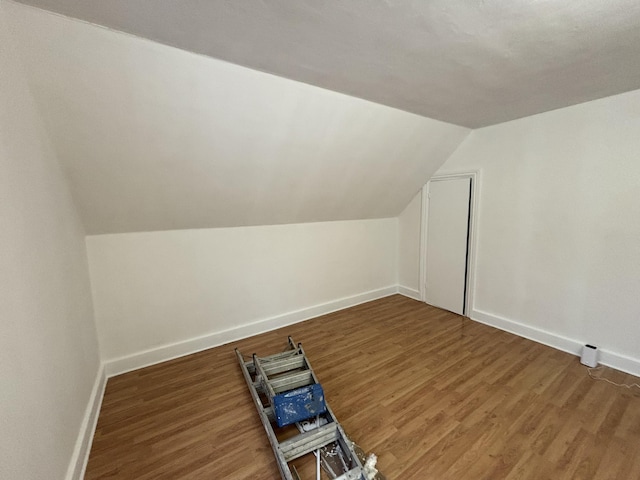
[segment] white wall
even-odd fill
[[[396,283],[397,219],[372,220],[140,233],[88,236],[87,242],[96,316],[103,360],[117,362],[109,371],[120,371],[246,336],[361,301],[394,292]]]
[[[59,157],[68,176],[88,234],[315,222],[397,216],[415,193],[469,133],[467,129],[163,45],[14,3],[11,11],[31,85]]]
[[[98,370],[99,360],[88,275],[83,231],[58,165],[25,82],[6,24],[5,3],[0,1],[0,363],[0,479],[56,480],[65,478],[73,453]]]
[[[482,186],[480,195],[475,301],[473,316],[574,351],[584,342],[591,342],[605,351],[605,361],[640,375],[640,163],[640,91],[633,92],[474,131],[437,173],[482,169]]]
[[[398,256],[398,282],[402,293],[420,300],[420,294],[419,289],[420,281],[419,277],[420,271],[419,265],[420,259],[420,243],[422,207],[422,196],[421,191],[419,191],[398,217],[398,232],[399,238],[398,243],[399,247]]]

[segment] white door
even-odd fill
[[[464,313],[466,292],[468,243],[471,182],[471,178],[456,178],[452,179],[433,180],[428,183],[428,206],[425,297],[426,303],[460,314]]]

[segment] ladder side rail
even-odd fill
[[[273,407],[272,400],[276,394],[273,387],[269,381],[268,377],[259,359],[254,352],[253,356],[253,360],[257,378],[264,387],[267,396],[272,407]]]
[[[301,343],[298,343],[296,348],[298,348],[303,356],[305,360],[306,366],[310,373],[314,383],[320,383],[313,369],[303,348]],[[330,417],[326,419],[330,422],[334,422],[337,424],[342,435],[346,436],[342,428],[332,410],[329,405],[328,401],[325,401],[326,409],[328,411],[324,414]],[[288,341],[293,342],[293,340],[290,336]]]
[[[348,452],[353,461],[354,465],[355,465],[363,470],[364,466],[360,460],[353,447],[353,445],[343,428],[340,422],[338,422],[335,416],[328,403],[326,404],[327,413],[335,424],[338,431],[338,441],[345,452]]]
[[[314,383],[320,383],[314,371],[304,350],[301,343],[298,343],[297,348],[299,349],[305,360],[306,366],[307,368],[311,373]],[[292,340],[290,336],[290,340]]]
[[[344,430],[331,409],[328,402],[325,402],[327,411],[326,413],[331,418],[327,419],[335,423],[339,432],[339,440],[342,440],[343,447],[347,449],[355,464],[362,469],[363,466],[355,451],[351,442],[348,438]],[[301,343],[297,343],[297,347],[305,358],[305,361],[315,383],[319,383],[316,374],[312,367]],[[291,337],[289,337],[289,342],[293,341]]]
[[[283,480],[295,480],[287,462],[282,452],[279,447],[279,442],[259,397],[248,369],[241,354],[237,348],[235,350],[242,369],[245,380],[248,386],[259,415],[275,456],[276,456],[278,466]]]

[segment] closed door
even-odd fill
[[[471,178],[455,178],[430,181],[428,189],[428,201],[425,299],[426,303],[460,314],[464,314],[467,284],[467,264],[469,240]]]

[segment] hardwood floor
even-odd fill
[[[274,457],[234,355],[235,346],[245,354],[267,355],[285,348],[288,334],[303,344],[335,413],[354,442],[379,456],[378,469],[390,479],[554,479],[640,479],[640,389],[629,390],[590,378],[578,358],[397,295],[264,334],[109,379],[87,468],[86,479],[280,479]],[[609,369],[595,372],[619,383],[637,383],[640,379]],[[297,463],[304,478],[315,479],[313,461]]]

